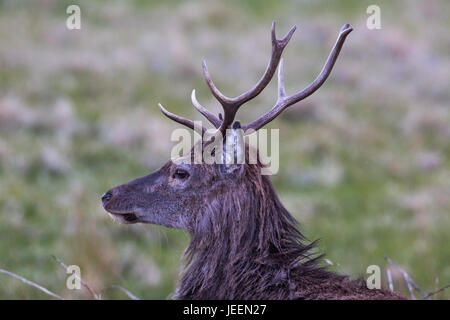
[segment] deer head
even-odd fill
[[[221,164],[193,164],[193,152],[177,159],[172,159],[156,172],[111,189],[102,196],[103,206],[115,220],[127,224],[140,222],[149,223],[186,230],[193,234],[207,228],[221,228],[213,223],[220,218],[208,216],[208,212],[223,212],[227,211],[240,212],[252,212],[255,207],[261,211],[272,204],[276,197],[267,178],[260,174],[261,163],[251,164],[246,163],[233,165]],[[262,77],[252,89],[234,98],[227,97],[218,90],[211,79],[205,61],[203,61],[203,71],[206,83],[223,108],[223,115],[216,116],[210,112],[197,101],[194,90],[191,98],[194,106],[216,129],[211,140],[201,142],[205,145],[218,138],[226,139],[226,129],[240,129],[244,132],[256,131],[277,117],[283,110],[313,94],[327,79],[337,59],[346,37],[353,29],[348,23],[343,26],[324,66],[317,78],[303,90],[292,95],[287,95],[284,87],[283,64],[282,53],[295,31],[295,26],[280,40],[275,37],[275,21],[271,28],[272,51],[268,65]],[[274,106],[265,114],[253,122],[242,126],[234,120],[238,109],[244,104],[258,95],[268,85],[276,70],[278,66],[278,97]],[[169,118],[194,130],[194,122],[171,113],[159,104],[162,112]],[[255,222],[256,217],[249,217],[249,221]],[[243,213],[235,219],[242,219]],[[207,130],[202,126],[202,133]],[[250,152],[247,145],[245,152]]]
[[[173,297],[181,299],[397,299],[402,297],[388,291],[367,289],[365,281],[351,280],[345,276],[328,271],[320,265],[320,258],[314,250],[315,242],[310,242],[300,233],[295,220],[281,204],[267,176],[261,174],[262,165],[258,158],[256,162],[196,164],[195,145],[189,154],[168,161],[162,168],[151,174],[114,188],[105,193],[102,198],[104,208],[118,221],[126,224],[139,222],[156,224],[188,231],[192,237],[185,253],[188,263]],[[206,82],[212,93],[223,107],[223,115],[215,116],[199,103],[193,90],[192,99],[193,106],[212,123],[215,129],[199,146],[206,148],[221,140],[223,146],[233,146],[233,160],[239,152],[249,159],[250,147],[242,143],[244,134],[256,131],[274,119],[285,109],[315,92],[325,81],[333,68],[346,37],[353,30],[348,23],[343,26],[322,70],[315,80],[303,90],[290,96],[286,94],[284,85],[282,52],[295,31],[295,25],[282,40],[277,40],[275,33],[275,22],[272,26],[272,53],[267,69],[257,84],[250,90],[234,98],[225,97],[215,86],[203,60],[203,71]],[[278,98],[274,106],[265,114],[249,124],[242,126],[235,119],[237,111],[243,104],[256,97],[269,83],[278,66]],[[174,115],[159,105],[162,112],[171,119],[192,129],[198,129],[193,121]],[[213,148],[211,152],[223,152],[222,148]],[[220,159],[229,159],[226,151]],[[208,132],[202,125],[201,132]],[[203,158],[209,154],[202,153]]]

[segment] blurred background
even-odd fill
[[[0,267],[35,281],[66,298],[91,298],[85,290],[67,290],[65,271],[51,257],[52,253],[69,265],[80,265],[82,277],[97,291],[109,285],[121,285],[143,299],[170,299],[182,265],[181,255],[189,240],[183,232],[150,225],[118,225],[101,208],[100,196],[108,189],[156,170],[168,160],[174,143],[170,141],[171,131],[180,126],[162,116],[156,104],[160,101],[168,110],[193,119],[203,120],[190,103],[191,90],[196,88],[198,100],[214,112],[221,110],[205,85],[201,71],[201,58],[205,57],[214,80],[227,96],[237,95],[254,85],[264,70],[270,54],[270,28],[272,20],[277,20],[277,33],[280,38],[296,23],[298,29],[284,53],[287,91],[292,94],[308,85],[319,72],[343,24],[349,21],[354,28],[330,77],[321,89],[305,101],[287,110],[269,127],[280,128],[280,171],[271,178],[283,203],[301,223],[301,230],[310,239],[320,238],[319,250],[326,253],[332,270],[356,276],[366,276],[366,267],[375,263],[381,267],[383,285],[387,284],[385,254],[404,268],[424,291],[432,291],[450,283],[450,96],[449,89],[450,65],[449,52],[450,2],[446,1],[256,1],[96,1],[0,0],[0,194]],[[0,299],[49,299],[44,293],[0,273]],[[237,115],[245,124],[271,108],[276,100],[276,80],[260,96],[249,104]],[[81,7],[81,30],[67,30],[66,7],[75,3]],[[368,30],[366,8],[373,3],[381,8],[381,30]],[[408,295],[404,281],[394,273],[395,288]],[[104,297],[111,299],[127,298],[122,292],[109,291]],[[450,289],[435,297],[450,299]]]

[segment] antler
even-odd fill
[[[194,123],[192,120],[184,118],[180,116],[178,116],[168,111],[159,103],[158,105],[162,113],[172,120],[188,127],[192,129],[193,131],[196,128]],[[202,126],[201,128],[202,130],[202,136],[206,130],[207,129]]]
[[[321,87],[329,75],[337,59],[341,49],[347,36],[353,29],[347,22],[341,29],[339,35],[335,44],[329,55],[329,56],[322,70],[315,80],[311,84],[301,91],[291,96],[286,96],[284,82],[283,59],[281,59],[280,65],[278,71],[278,98],[276,103],[272,109],[264,115],[249,124],[242,127],[244,132],[249,129],[253,129],[256,131],[274,119],[286,108],[304,99],[315,92],[315,91]]]
[[[271,27],[272,50],[270,59],[267,67],[262,77],[254,87],[248,91],[234,98],[227,97],[218,90],[211,79],[205,60],[202,61],[203,71],[205,80],[213,95],[220,103],[224,111],[224,116],[216,116],[201,105],[196,99],[195,90],[192,91],[191,99],[195,108],[211,122],[224,137],[226,129],[232,125],[236,114],[239,108],[245,103],[259,95],[268,84],[272,78],[278,65],[280,64],[278,71],[278,98],[276,103],[271,110],[261,117],[247,125],[242,126],[244,132],[250,129],[257,130],[274,119],[285,109],[291,105],[306,98],[317,90],[325,81],[329,75],[336,61],[347,35],[353,30],[349,24],[345,24],[340,31],[338,38],[322,70],[318,76],[310,85],[300,92],[290,96],[286,96],[284,85],[283,62],[281,58],[282,53],[296,29],[296,26],[292,27],[285,37],[280,40],[276,39],[275,28],[275,20]],[[194,122],[171,113],[159,104],[161,111],[169,118],[194,130]],[[202,133],[207,130],[202,126]]]

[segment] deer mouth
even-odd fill
[[[133,224],[139,222],[139,220],[136,214],[134,213],[116,213],[108,211],[109,215],[116,221],[123,224]]]

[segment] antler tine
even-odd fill
[[[217,88],[214,84],[210,76],[206,63],[205,59],[202,59],[202,66],[204,77],[209,88],[212,93],[216,99],[220,102],[222,106],[228,105],[232,105],[233,103],[232,99],[229,98],[222,94]]]
[[[280,40],[276,39],[275,27],[276,23],[273,21],[271,30],[272,42],[272,51],[270,59],[266,70],[261,78],[255,86],[247,92],[242,94],[234,99],[240,105],[252,99],[261,93],[264,88],[268,85],[274,74],[281,58],[282,53],[284,49],[287,45],[296,29],[296,26],[293,26],[286,35],[285,37]]]
[[[220,92],[214,84],[209,73],[205,60],[203,58],[202,62],[204,77],[209,88],[214,96],[221,104],[224,110],[224,118],[219,127],[218,130],[223,133],[233,123],[235,115],[240,106],[259,95],[268,84],[272,78],[278,65],[283,51],[296,29],[296,26],[293,26],[286,35],[285,37],[280,40],[276,39],[275,26],[276,24],[274,20],[271,27],[272,50],[270,59],[264,74],[254,87],[246,92],[234,98],[227,97]],[[206,115],[204,110],[200,108],[194,102],[194,106],[210,121],[215,125],[217,122],[217,118],[211,114]]]
[[[158,105],[162,113],[168,117],[170,119],[174,121],[190,128],[195,131],[196,127],[193,121],[189,119],[184,118],[174,114],[168,111],[159,103]],[[202,126],[202,135],[206,130],[207,129]]]
[[[284,83],[284,60],[285,59],[281,58],[278,69],[278,97],[277,102],[284,98],[286,95]]]
[[[215,127],[215,128],[219,128],[222,121],[218,118],[212,113],[210,112],[199,103],[196,97],[196,93],[195,88],[192,92],[191,97],[192,102],[195,108],[212,123]]]
[[[284,82],[283,65],[284,64],[280,63],[278,74],[279,89],[278,90],[278,100],[274,107],[264,115],[249,124],[242,127],[244,132],[249,129],[253,129],[256,131],[274,119],[286,108],[302,100],[312,94],[318,89],[320,88],[327,78],[332,70],[347,36],[353,29],[350,24],[346,23],[341,29],[336,42],[330,53],[326,62],[320,73],[317,77],[311,84],[301,91],[291,96],[285,96]]]

